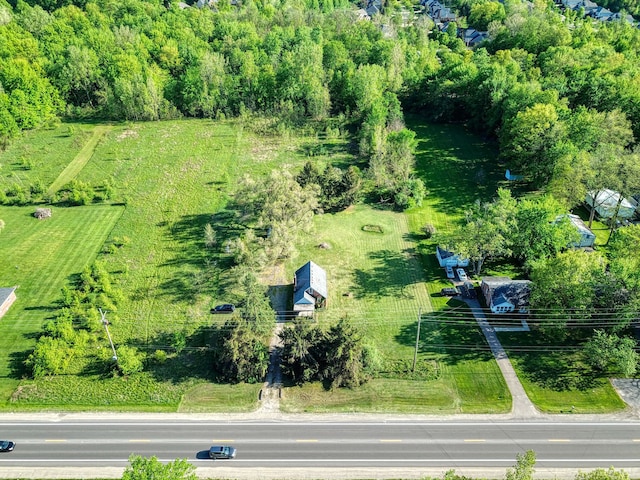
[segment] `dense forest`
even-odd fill
[[[283,124],[313,123],[318,128],[353,128],[360,140],[360,152],[365,158],[386,148],[388,134],[401,128],[403,109],[418,110],[437,121],[463,122],[473,129],[499,141],[502,159],[514,171],[525,174],[535,187],[550,187],[572,206],[583,199],[590,172],[611,155],[630,155],[640,132],[640,30],[625,22],[599,22],[568,10],[562,14],[553,3],[509,1],[495,9],[496,2],[481,0],[458,4],[458,23],[475,22],[489,28],[489,39],[472,51],[458,37],[455,22],[441,30],[423,13],[404,20],[412,5],[389,0],[382,12],[369,20],[358,19],[355,6],[345,0],[219,1],[201,8],[166,2],[96,0],[63,5],[51,1],[9,4],[0,2],[0,138],[4,144],[21,131],[48,124],[61,115],[119,120],[152,120],[189,116],[219,118],[251,112],[278,116]]]

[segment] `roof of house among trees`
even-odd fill
[[[309,261],[295,272],[295,280],[294,303],[314,303],[315,299],[309,298],[312,293],[327,299],[327,279],[325,270],[313,262]]]
[[[531,281],[527,280],[514,280],[508,277],[483,277],[482,282],[488,286],[492,302],[490,303],[497,305],[506,301],[512,304],[517,308],[528,306],[531,289]]]

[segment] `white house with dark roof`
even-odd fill
[[[527,280],[513,280],[508,277],[482,277],[481,289],[484,295],[487,306],[492,312],[497,314],[514,312],[523,313],[527,313],[529,308],[529,298],[531,290],[531,281]]]
[[[436,256],[439,263],[440,267],[444,267],[449,266],[453,268],[458,267],[468,267],[469,263],[469,259],[461,258],[459,255],[447,250],[440,246],[436,246]]]
[[[15,291],[17,287],[12,287],[10,288],[0,288],[0,318],[5,314],[16,299]]]
[[[326,271],[313,262],[309,261],[295,272],[294,279],[293,310],[300,316],[312,316],[315,309],[325,307],[328,294]]]

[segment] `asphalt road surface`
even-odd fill
[[[131,454],[154,456],[163,461],[185,458],[198,468],[224,468],[228,478],[231,467],[236,472],[257,467],[262,469],[305,468],[317,469],[338,468],[343,469],[364,468],[391,471],[395,468],[439,468],[444,470],[466,468],[506,468],[515,464],[516,455],[531,449],[537,453],[536,469],[584,469],[613,467],[627,471],[640,471],[640,421],[592,422],[494,421],[376,422],[305,422],[251,421],[246,422],[163,420],[62,420],[53,421],[0,421],[0,438],[17,442],[14,452],[0,454],[0,472],[16,472],[15,468],[91,468],[125,467]],[[212,461],[206,456],[210,444],[230,444],[238,449],[237,459]]]

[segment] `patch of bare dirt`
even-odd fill
[[[120,134],[116,137],[117,141],[122,141],[128,138],[137,138],[138,136],[138,132],[134,130],[130,129],[126,129],[128,130],[125,130]]]

